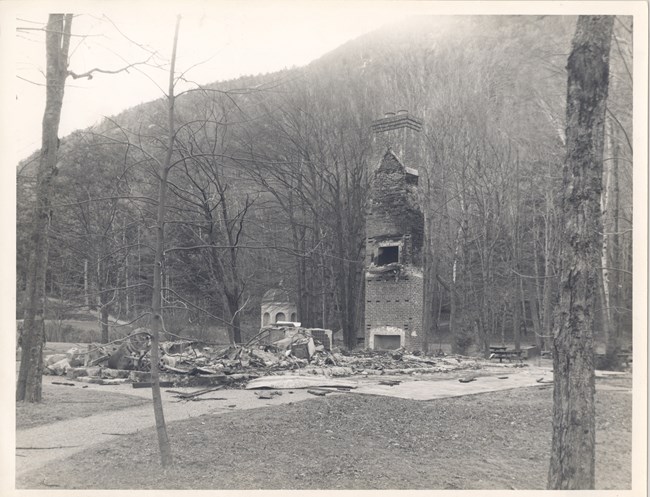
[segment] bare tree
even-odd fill
[[[26,274],[26,299],[24,324],[20,342],[22,348],[21,361],[15,398],[19,401],[37,402],[41,401],[43,364],[42,352],[45,340],[44,331],[44,315],[46,296],[45,286],[48,263],[49,232],[51,223],[53,182],[58,172],[57,168],[59,143],[58,134],[66,80],[68,76],[77,79],[82,78],[91,79],[96,72],[113,74],[124,71],[140,63],[130,64],[125,67],[113,70],[94,68],[83,73],[76,73],[68,69],[73,14],[50,14],[45,29],[38,27],[18,28],[19,31],[46,31],[46,103],[42,125],[42,144],[39,159],[32,217],[30,224],[29,253]]]
[[[609,73],[609,54],[614,17],[610,16],[579,16],[567,67],[568,73],[566,141],[566,153],[562,207],[564,218],[564,237],[562,247],[562,265],[560,285],[560,301],[556,311],[553,348],[554,374],[553,434],[548,489],[593,489],[595,482],[595,395],[593,327],[602,245],[602,216],[600,202],[602,183],[605,108],[608,91]]]
[[[162,467],[169,467],[173,461],[171,447],[166,428],[160,388],[159,363],[159,353],[160,333],[163,327],[162,314],[162,263],[165,243],[164,236],[166,209],[166,200],[168,183],[167,179],[172,165],[172,155],[174,150],[175,128],[174,112],[175,96],[175,68],[176,54],[180,21],[180,16],[178,16],[176,22],[169,76],[168,92],[166,97],[168,117],[167,144],[164,160],[159,163],[159,180],[155,253],[152,295],[152,313],[151,328],[152,332],[151,353],[151,364],[152,394],[155,420]]]
[[[68,75],[68,55],[71,34],[72,14],[50,14],[46,30],[46,105],[42,123],[42,144],[37,174],[36,197],[31,223],[30,252],[27,274],[27,293],[24,324],[21,340],[22,353],[17,385],[16,397],[17,401],[39,402],[42,396],[43,348],[45,340],[44,325],[45,284],[48,256],[48,232],[51,212],[50,201],[53,178],[57,175],[57,153],[59,144],[58,133],[66,79]]]

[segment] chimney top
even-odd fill
[[[392,112],[386,113],[385,117],[379,119],[373,122],[371,128],[376,133],[380,133],[396,129],[404,128],[408,128],[418,132],[422,130],[422,121],[416,118],[405,110],[401,110],[396,114]]]

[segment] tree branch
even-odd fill
[[[149,58],[144,61],[140,62],[133,63],[119,69],[113,70],[104,69],[98,68],[94,68],[90,70],[83,73],[78,74],[72,71],[68,70],[68,75],[75,79],[87,78],[89,80],[93,79],[93,73],[117,74],[123,72],[129,72],[128,70],[133,67],[146,64],[153,56],[152,54]]]

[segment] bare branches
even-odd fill
[[[104,14],[101,19],[108,21],[121,36],[132,44],[149,53],[153,56],[157,55],[158,52],[151,49],[142,44],[137,42],[125,34],[114,22],[114,21]]]
[[[128,65],[121,68],[112,70],[99,68],[94,68],[87,71],[83,73],[76,73],[72,71],[68,70],[68,75],[74,79],[80,79],[85,78],[88,80],[92,80],[95,73],[116,74],[124,72],[128,73],[130,69],[136,67],[140,65],[146,65],[150,61],[153,56],[151,56],[144,61],[132,63]]]
[[[170,288],[164,288],[164,290],[170,292],[176,296],[180,301],[186,304],[190,307],[199,311],[212,318],[229,326],[232,324],[228,321],[211,313],[205,309],[191,302],[190,300],[186,299]]]
[[[39,86],[46,87],[46,84],[44,83],[38,83],[30,80],[21,76],[17,75],[16,76],[17,78],[34,85]]]
[[[47,33],[62,35],[66,35],[67,34],[65,30],[55,30],[44,28],[19,27],[18,27],[15,29],[19,32],[37,31],[41,31]],[[69,37],[76,37],[85,38],[93,36],[100,36],[98,35],[82,35],[69,33]]]

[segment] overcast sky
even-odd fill
[[[586,8],[595,9],[593,2],[449,2],[389,0],[203,0],[191,1],[161,0],[64,1],[56,0],[0,0],[0,93],[3,111],[0,115],[3,136],[10,146],[2,149],[9,161],[17,162],[40,147],[41,123],[45,103],[44,78],[45,53],[43,28],[49,11],[75,12],[72,30],[75,35],[71,47],[70,70],[80,73],[96,67],[112,70],[146,59],[148,54],[132,42],[144,45],[160,53],[159,61],[169,61],[176,13],[182,15],[177,66],[191,80],[201,84],[220,81],[247,74],[258,74],[306,64],[349,40],[387,24],[414,15],[524,13],[577,13]],[[143,68],[116,75],[98,74],[90,81],[68,78],[59,135],[63,137],[76,129],[84,128],[132,106],[158,98],[163,94],[159,87],[165,88],[167,75],[163,69]],[[621,2],[600,3],[596,10],[620,9]]]
[[[284,68],[304,65],[351,39],[384,25],[410,15],[436,13],[431,2],[328,1],[324,2],[304,1],[281,2],[276,0],[263,2],[249,1],[207,1],[190,5],[160,1],[154,4],[137,0],[126,3],[108,4],[79,3],[72,27],[75,35],[71,45],[70,70],[80,73],[96,67],[112,70],[147,59],[148,53],[131,42],[145,45],[161,54],[157,61],[169,62],[176,13],[182,14],[177,65],[179,71],[189,70],[185,76],[195,82],[206,83],[234,78],[241,75],[271,72]],[[12,84],[16,96],[11,126],[18,161],[40,147],[40,126],[45,102],[44,81],[44,32],[32,29],[42,27],[47,21],[47,9],[41,4],[33,7],[28,3],[25,8],[15,7],[11,56],[15,74]],[[65,136],[74,130],[92,125],[102,118],[163,95],[158,87],[167,88],[165,70],[141,67],[119,75],[97,74],[92,80],[68,78],[59,134]],[[6,27],[8,16],[2,16]]]

